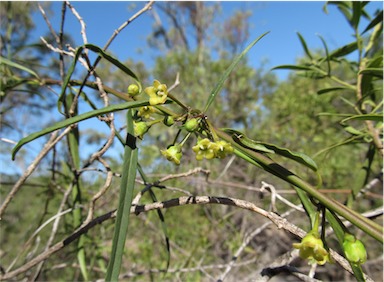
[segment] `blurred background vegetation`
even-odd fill
[[[246,132],[247,136],[307,154],[316,160],[323,179],[322,189],[333,198],[350,205],[361,213],[382,206],[382,157],[364,142],[353,142],[326,151],[322,151],[350,138],[351,134],[344,130],[338,116],[319,115],[323,113],[350,113],[350,92],[335,92],[319,95],[318,90],[335,86],[327,80],[310,77],[304,73],[292,72],[285,81],[279,81],[274,72],[264,68],[254,69],[244,59],[230,76],[209,115],[217,127],[231,127]],[[226,206],[186,206],[163,211],[171,244],[171,262],[169,274],[159,271],[166,268],[166,251],[164,237],[157,214],[153,211],[135,217],[130,228],[122,272],[124,278],[134,281],[162,280],[183,281],[208,281],[222,272],[218,266],[230,261],[246,236],[263,224],[266,220],[249,212]],[[201,109],[206,101],[207,90],[213,89],[220,76],[249,40],[249,12],[235,11],[212,36],[204,32],[211,23],[213,12],[220,7],[220,2],[208,7],[204,2],[161,2],[155,4],[152,12],[162,11],[172,25],[166,29],[158,22],[148,40],[148,48],[154,48],[161,52],[151,70],[142,62],[131,59],[124,63],[137,73],[144,85],[151,85],[153,78],[171,85],[179,72],[181,84],[173,92],[187,104]],[[58,55],[47,49],[41,41],[28,45],[28,35],[34,26],[30,15],[38,8],[34,2],[1,2],[1,56],[34,71],[43,83],[36,83],[33,73],[1,63],[1,136],[13,135],[15,140],[54,122],[47,117],[56,110],[55,82],[61,78]],[[61,142],[46,157],[13,200],[1,222],[1,265],[3,272],[11,265],[21,265],[42,252],[51,233],[51,225],[46,226],[36,236],[31,237],[37,228],[57,213],[62,197],[72,180],[70,153],[65,142]],[[187,190],[194,195],[213,195],[234,197],[252,202],[266,209],[270,209],[270,195],[250,188],[260,188],[262,180],[273,185],[281,195],[296,204],[301,203],[289,185],[240,159],[228,157],[223,161],[217,160],[197,162],[192,151],[184,151],[182,165],[176,166],[163,160],[159,149],[165,148],[176,133],[164,126],[153,127],[140,146],[139,162],[154,181],[164,175],[185,172],[198,166],[210,171],[209,182],[203,174],[166,182],[167,187],[176,187]],[[293,237],[271,226],[253,238],[243,253],[240,261],[256,260],[252,263],[236,268],[228,276],[229,281],[249,279],[255,272],[292,248]],[[91,281],[104,277],[114,225],[111,219],[87,232],[84,247]],[[76,244],[72,244],[50,258],[38,272],[34,268],[22,275],[24,279],[47,280],[82,280],[76,257]],[[363,269],[378,282],[382,277],[382,245],[370,238],[359,233],[367,247],[369,259]],[[98,165],[94,164],[89,171],[83,172],[82,202],[86,205],[105,182],[105,174],[97,170]],[[117,89],[126,89],[130,81],[110,64],[102,60],[97,73],[108,86]],[[111,190],[97,202],[95,216],[103,214],[117,207],[119,177],[114,177]],[[81,131],[80,147],[101,147],[108,136],[94,128]],[[338,63],[331,62],[333,71],[341,80],[354,82],[356,71],[353,64],[346,60]],[[336,281],[345,280],[350,275],[339,271],[337,265],[328,265],[318,270],[316,278]],[[74,230],[71,213],[62,216],[56,237],[63,238]],[[1,174],[1,199],[6,196],[20,175],[14,174]],[[105,158],[113,172],[120,173],[122,156],[117,153],[106,153]],[[359,190],[375,179],[380,180],[354,202],[348,202],[351,191]],[[305,229],[309,226],[303,213],[295,212],[288,217],[290,221]],[[159,201],[184,195],[176,190],[155,191]],[[24,170],[28,164],[23,161],[39,152],[23,149],[16,160]],[[382,33],[371,48],[372,57],[382,55]],[[376,101],[382,101],[382,80],[377,80],[374,91]],[[2,142],[0,154],[10,158],[10,146]],[[296,259],[293,264],[301,270],[309,269],[304,260]],[[325,50],[311,50],[314,61],[323,57]],[[316,175],[308,171],[304,174],[310,183],[316,184]],[[294,163],[280,160],[293,171],[303,169]],[[278,202],[277,211],[282,215],[289,207]],[[217,47],[207,44],[211,36],[217,39]],[[97,100],[99,95],[95,90],[87,95]],[[122,123],[124,114],[116,113],[118,123]],[[69,199],[64,210],[72,208],[73,202]],[[44,9],[50,12],[49,3],[43,3]],[[64,34],[67,42],[71,43],[70,34]],[[212,50],[218,51],[218,58],[212,56]],[[111,103],[118,103],[118,98],[111,97]],[[53,42],[52,36],[45,36],[48,42]],[[303,56],[297,63],[301,64],[307,59]],[[204,270],[198,266],[214,266]],[[72,59],[65,57],[68,66]],[[143,202],[152,202],[148,196]],[[89,156],[82,156],[83,163]],[[117,144],[114,149],[122,151]],[[367,15],[372,19],[377,15]]]

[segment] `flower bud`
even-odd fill
[[[199,127],[199,123],[198,119],[194,118],[193,118],[189,120],[184,124],[184,127],[187,131],[192,132],[196,131]]]
[[[133,97],[139,94],[139,87],[135,84],[130,84],[128,87],[127,91],[129,96]]]
[[[294,248],[299,249],[299,254],[301,258],[310,260],[310,262],[315,262],[320,265],[324,265],[327,261],[330,261],[328,252],[324,247],[323,241],[319,238],[319,235],[314,232],[310,232],[302,239],[301,243],[294,243],[293,246]]]
[[[180,163],[180,160],[182,156],[181,147],[181,145],[172,145],[174,146],[170,146],[167,150],[161,150],[162,155],[166,157],[167,159],[168,160],[173,162],[177,165],[181,164]]]
[[[354,235],[347,233],[346,232],[344,236],[343,247],[347,260],[352,263],[359,264],[360,264],[364,263],[367,259],[367,255],[365,247],[361,241],[357,239]]]
[[[149,130],[149,127],[146,122],[134,122],[134,135],[139,138],[142,139],[144,134]]]
[[[166,126],[172,126],[175,122],[173,117],[171,116],[165,116],[163,122]]]

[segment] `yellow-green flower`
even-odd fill
[[[167,87],[165,84],[161,84],[159,81],[155,80],[154,81],[153,86],[145,88],[145,90],[144,90],[149,96],[150,97],[149,102],[151,106],[157,105],[165,103],[168,94]]]
[[[212,142],[207,138],[203,138],[205,139],[200,139],[196,145],[192,147],[192,149],[196,154],[196,158],[197,160],[201,160],[205,158],[209,160],[209,159],[213,159],[215,157],[214,146]]]
[[[133,123],[134,127],[134,133],[135,137],[140,137],[138,138],[142,139],[144,134],[149,130],[150,126],[148,126],[146,122],[139,121],[141,122],[135,122]]]
[[[357,264],[363,264],[367,259],[367,255],[366,250],[364,244],[353,235],[348,233],[345,233],[344,237],[343,246],[344,251],[347,259],[349,262]]]
[[[319,238],[318,234],[314,234],[317,232],[310,232],[302,239],[301,243],[294,243],[293,246],[294,248],[299,249],[299,254],[302,259],[309,259],[311,263],[312,262],[315,262],[320,265],[324,265],[327,261],[329,262],[330,260],[328,251],[324,248],[324,246],[323,241]]]
[[[181,145],[174,145],[165,150],[161,150],[162,155],[166,157],[166,159],[173,162],[177,165],[181,164],[180,163],[181,155],[182,157]]]
[[[229,154],[233,153],[234,150],[230,143],[227,142],[223,140],[219,140],[221,141],[216,141],[214,144],[214,148],[215,156],[218,158],[225,158],[227,154]]]
[[[149,118],[151,114],[155,112],[155,111],[154,107],[150,106],[143,106],[145,107],[141,107],[138,112],[138,116],[147,119]]]

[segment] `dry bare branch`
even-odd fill
[[[69,133],[73,126],[69,126],[56,138],[58,131],[53,132],[49,140],[44,146],[36,158],[32,162],[12,188],[6,197],[2,204],[0,208],[0,221],[2,216],[12,199],[20,189],[22,185],[33,172],[37,167],[40,162],[46,155],[63,137]]]
[[[165,209],[187,205],[200,205],[215,204],[232,206],[251,211],[256,213],[268,219],[279,228],[287,231],[301,238],[305,236],[306,232],[290,222],[286,219],[274,213],[266,211],[252,203],[243,200],[227,197],[205,196],[191,196],[189,197],[180,197],[161,202],[157,202],[144,205],[132,206],[131,212],[137,215],[141,213],[159,209]],[[77,239],[82,235],[95,226],[109,219],[116,217],[116,209],[94,219],[88,224],[53,246],[25,264],[14,270],[0,276],[0,280],[8,280],[28,270],[48,258],[52,255]],[[348,263],[344,258],[334,251],[330,250],[330,253],[334,260],[340,264],[343,268],[352,273]],[[368,276],[366,276],[367,281],[371,281]]]

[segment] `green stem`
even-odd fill
[[[169,92],[167,96],[171,99],[176,103],[179,105],[184,109],[188,111],[189,111],[190,108],[183,103],[174,96],[171,94]]]

